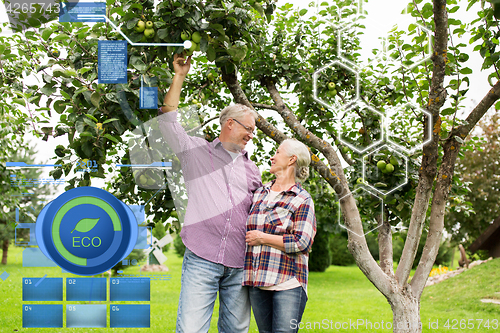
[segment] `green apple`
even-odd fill
[[[146,29],[144,32],[144,36],[147,38],[153,38],[155,34],[155,33],[154,29]]]
[[[153,186],[155,184],[155,180],[151,178],[150,177],[147,181],[147,185],[149,186]]]
[[[146,27],[146,23],[144,21],[140,20],[139,20],[136,25],[134,29],[136,32],[140,33],[144,31]]]
[[[342,146],[342,150],[344,153],[348,153],[349,149],[348,147],[344,146],[343,148]]]
[[[386,166],[387,165],[385,161],[381,160],[377,162],[377,167],[381,170],[385,170]]]
[[[209,72],[207,76],[208,79],[212,81],[214,80],[214,74],[211,72]]]
[[[193,104],[197,104],[200,102],[196,99],[192,99],[191,103]]]
[[[54,49],[50,52],[49,56],[56,58],[59,57],[60,53],[60,51],[55,49]]]
[[[151,21],[147,21],[145,25],[147,29],[152,29],[153,27],[153,22]]]
[[[392,173],[394,170],[394,166],[390,163],[386,165],[385,169],[387,173]]]
[[[148,178],[144,175],[142,175],[139,177],[139,181],[141,185],[146,185],[148,181]]]
[[[363,178],[358,178],[356,182],[358,184],[362,184],[363,182]]]
[[[337,91],[335,88],[334,90],[330,90],[329,93],[329,94],[331,97],[335,97],[337,95]]]
[[[181,34],[181,38],[183,41],[188,40],[189,40],[191,36],[189,32],[187,31],[183,31]]]
[[[328,89],[330,90],[334,90],[336,86],[334,82],[329,82],[328,85]]]
[[[193,52],[197,50],[199,48],[199,44],[198,44],[194,42],[192,42],[192,44],[190,48],[188,49]]]
[[[200,43],[201,39],[201,34],[197,31],[193,33],[191,37],[193,42],[198,43]]]
[[[394,165],[398,165],[398,161],[395,156],[391,156],[390,161],[391,164]]]

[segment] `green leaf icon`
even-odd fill
[[[84,218],[77,223],[75,227],[71,232],[71,233],[76,230],[77,231],[85,233],[93,229],[93,228],[97,223],[99,220],[99,218],[94,219],[88,218]]]

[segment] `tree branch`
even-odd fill
[[[384,215],[382,219],[381,213],[375,217],[379,226],[378,231],[379,259],[381,269],[389,276],[394,277],[393,264],[393,258],[392,235],[391,226],[388,220],[388,217],[384,208]]]
[[[251,103],[251,105],[255,108],[263,109],[267,109],[271,110],[278,111],[277,107],[274,105],[270,105],[259,103]]]
[[[360,216],[354,197],[351,193],[339,159],[336,153],[331,145],[325,141],[319,138],[300,124],[294,114],[285,104],[273,80],[268,77],[264,77],[260,82],[266,86],[284,122],[309,146],[315,148],[323,154],[332,168],[330,172],[336,179],[336,184],[332,185],[334,190],[340,198],[340,207],[344,217],[344,221],[348,234],[348,247],[351,253],[354,257],[358,266],[377,289],[389,299],[393,298],[394,290],[394,284],[382,270],[373,258],[369,251],[363,229]],[[313,162],[320,162],[319,158],[313,156]]]
[[[433,6],[435,27],[434,36],[434,45],[432,58],[433,64],[433,71],[429,95],[429,100],[427,109],[432,115],[432,141],[423,148],[423,155],[421,167],[419,171],[419,182],[417,187],[413,209],[407,237],[399,265],[396,272],[396,278],[401,286],[405,286],[407,283],[421,236],[432,191],[432,187],[437,170],[438,148],[441,126],[440,110],[445,101],[447,94],[444,85],[445,71],[447,56],[448,30],[448,22],[446,6],[446,0],[433,0]],[[424,141],[429,126],[428,122],[424,122]]]
[[[237,79],[236,73],[226,73],[222,67],[222,78],[228,87],[236,102],[247,106],[253,109],[252,104],[248,100],[239,83]],[[256,126],[261,130],[269,137],[279,144],[280,143],[287,138],[285,134],[280,131],[270,123],[266,119],[259,115],[256,121]]]
[[[207,124],[213,120],[219,118],[219,116],[215,116],[208,119],[198,126],[191,129],[187,131],[188,134],[193,133],[202,128]]]
[[[347,153],[343,153],[345,152],[341,149],[345,146],[343,144],[339,142],[337,136],[332,132],[328,132],[335,142],[337,147],[338,147],[338,150],[345,161],[351,166],[355,164],[355,161],[350,158]]]
[[[497,81],[495,84],[472,111],[466,119],[466,123],[458,127],[450,133],[450,137],[453,137],[455,135],[459,135],[462,139],[466,138],[470,131],[474,128],[477,123],[497,100],[500,99],[500,81]]]
[[[331,145],[325,141],[319,138],[300,123],[294,114],[285,104],[274,82],[268,77],[262,78],[262,83],[266,86],[278,110],[277,110],[284,121],[293,132],[297,134],[300,139],[309,146],[315,148],[323,154],[328,161],[333,170],[338,177],[338,181],[343,188],[342,193],[348,193],[348,185],[346,180],[343,184],[340,179],[345,179],[341,163],[337,155]]]
[[[444,227],[444,214],[454,172],[456,160],[464,138],[468,136],[470,132],[478,122],[495,102],[500,99],[500,80],[494,86],[474,109],[467,118],[467,123],[458,127],[453,130],[443,146],[444,151],[443,160],[438,174],[436,186],[432,202],[428,237],[427,238],[419,264],[411,283],[414,295],[419,296],[422,292],[437,255],[441,239],[442,231]]]
[[[225,73],[223,70],[222,76],[231,93],[235,99],[235,102],[246,105],[253,108],[252,104],[248,100],[239,83],[235,74],[233,73]],[[312,154],[311,161],[311,166],[315,168],[318,172],[334,189],[339,190],[342,194],[342,190],[339,184],[339,177],[326,165],[319,159],[316,155]],[[280,131],[265,119],[260,114],[256,121],[256,125],[260,129],[269,137],[279,144],[280,143],[287,138],[284,133]]]

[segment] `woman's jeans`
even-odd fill
[[[278,291],[274,291],[262,290],[256,287],[249,287],[250,302],[258,328],[260,333],[298,332],[298,327],[304,311],[307,300],[307,296],[303,288],[299,287],[288,290]]]

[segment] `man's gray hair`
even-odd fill
[[[236,120],[241,120],[244,116],[245,114],[249,113],[256,119],[258,118],[258,114],[252,109],[249,107],[242,104],[232,104],[234,105],[230,105],[225,108],[220,112],[219,121],[221,125],[221,127],[223,127],[227,120],[231,118],[238,119]]]
[[[299,181],[302,182],[308,178],[309,174],[309,167],[308,167],[311,162],[311,158],[309,150],[307,146],[301,142],[293,138],[284,140],[281,144],[289,157],[293,155],[297,156],[295,172],[295,182]]]

